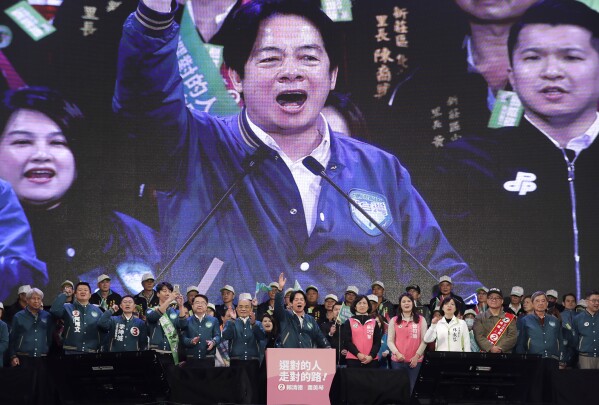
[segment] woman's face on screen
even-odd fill
[[[54,121],[44,114],[38,111],[22,109],[13,113],[0,137],[0,176],[11,184],[21,202],[25,204],[51,208],[59,204],[61,200],[73,184],[76,176],[75,158],[60,127]]]

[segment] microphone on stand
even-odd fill
[[[258,165],[270,155],[268,148],[260,145],[255,153],[246,157],[241,164],[242,168],[242,172],[237,175],[234,181],[224,193],[201,222],[198,225],[165,266],[160,271],[155,280],[159,280],[162,275],[170,269],[190,244],[206,225],[208,222],[215,214],[224,202],[240,185],[247,175],[253,171]]]
[[[307,169],[315,175],[322,177],[326,181],[342,196],[355,208],[363,215],[380,231],[413,260],[418,266],[424,270],[437,282],[437,277],[408,250],[398,241],[384,228],[365,210],[358,204],[346,193],[327,175],[324,167],[313,156],[308,156],[301,161]]]

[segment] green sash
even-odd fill
[[[179,364],[178,346],[179,342],[179,337],[176,329],[174,325],[168,315],[168,309],[159,319],[159,323],[163,330],[164,334],[168,341],[171,348],[171,352],[175,365]]]

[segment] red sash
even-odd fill
[[[514,314],[509,313],[505,312],[503,317],[501,317],[486,338],[492,345],[496,345],[499,340],[506,331],[509,325],[516,317]]]

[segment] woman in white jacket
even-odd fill
[[[453,298],[449,297],[442,301],[441,306],[442,318],[434,317],[431,322],[431,326],[427,331],[424,337],[424,342],[429,343],[435,341],[435,351],[446,351],[469,352],[471,351],[470,337],[467,325],[463,320],[457,318],[457,308],[456,303]]]

